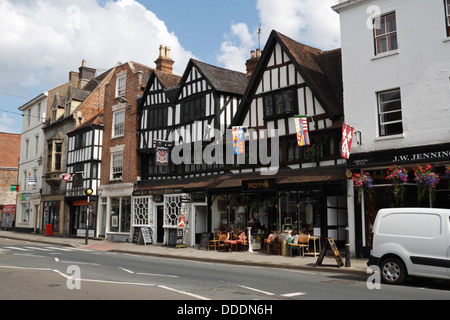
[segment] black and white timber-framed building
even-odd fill
[[[221,229],[246,229],[249,221],[256,222],[253,229],[260,239],[272,231],[281,231],[288,228],[316,235],[331,236],[338,241],[343,240],[344,230],[347,223],[345,161],[340,158],[341,133],[343,116],[340,50],[322,51],[299,43],[273,30],[262,54],[254,56],[247,63],[257,65],[248,75],[215,67],[195,60],[190,61],[179,83],[171,87],[164,86],[156,74],[152,75],[140,103],[141,119],[139,130],[142,178],[134,193],[135,208],[143,208],[151,218],[136,226],[150,226],[158,242],[172,245],[178,219],[182,211],[187,213],[186,244],[191,245],[198,243],[201,233]],[[233,127],[244,127],[247,153],[239,158],[226,152],[231,144],[230,133]],[[312,146],[298,147],[294,119],[296,115],[307,115]],[[267,142],[271,162],[252,161],[255,155],[248,151],[254,142],[263,149],[262,139]],[[165,144],[170,154],[169,165],[162,167],[156,164],[157,143]],[[167,117],[167,129],[151,118],[152,113],[161,119]],[[277,101],[280,96],[285,98],[279,107],[266,105],[264,101]],[[186,150],[190,150],[190,161],[175,164],[174,156],[186,160]],[[213,149],[214,143],[222,144],[223,155],[218,156]],[[273,164],[277,167],[271,176],[261,173]],[[223,160],[209,162],[208,157]],[[187,144],[191,148],[181,148]]]

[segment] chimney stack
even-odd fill
[[[83,89],[87,83],[91,80],[95,78],[96,70],[97,69],[87,67],[86,59],[85,61],[83,58],[82,62],[82,66],[79,69],[79,83],[78,87],[79,89]]]
[[[254,72],[257,66],[261,56],[261,49],[257,48],[259,49],[253,50],[251,52],[251,57],[246,63],[247,76],[251,76]]]
[[[155,62],[156,66],[156,70],[169,74],[173,74],[173,65],[175,62],[171,59],[170,55],[171,51],[170,47],[162,45],[161,45],[159,49],[160,50],[160,54],[158,58]]]

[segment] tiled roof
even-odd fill
[[[197,60],[191,59],[190,61],[198,70],[204,77],[208,79],[210,83],[216,91],[239,94],[239,95],[243,95],[245,91],[248,84],[248,78],[246,74],[239,72],[214,66]]]
[[[103,126],[103,123],[102,118],[104,113],[102,109],[101,111],[89,119],[84,122],[84,123],[72,130],[71,130],[66,134],[69,135],[77,131],[80,131],[84,129],[95,125],[98,126]]]

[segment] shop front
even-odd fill
[[[233,232],[250,231],[255,241],[253,250],[263,249],[265,239],[272,233],[308,234],[313,237],[324,239],[331,236],[339,246],[343,247],[345,240],[345,228],[348,224],[345,168],[341,166],[334,167],[302,169],[294,170],[282,170],[276,175],[265,178],[258,172],[243,174],[229,174],[185,179],[181,182],[173,179],[145,181],[139,184],[133,194],[133,228],[148,227],[152,230],[153,238],[166,245],[173,245],[182,211],[185,211],[186,222],[184,232],[186,245],[193,246],[199,243],[202,233],[212,234],[216,230]]]
[[[102,235],[104,234],[107,240],[119,242],[131,242],[132,238],[132,203],[133,183],[124,183],[122,184],[103,185],[99,187],[99,213],[97,218],[98,224],[96,231],[97,233]]]
[[[426,146],[352,155],[349,160],[348,166],[354,179],[365,179],[371,181],[370,187],[364,184],[354,189],[355,197],[356,244],[357,256],[367,256],[369,253],[372,234],[372,227],[378,211],[383,208],[416,207],[450,208],[450,173],[449,169],[450,159],[450,144],[441,144],[437,145]],[[353,185],[360,185],[355,180]]]
[[[211,209],[212,221],[211,230],[228,230],[250,231],[253,239],[252,250],[264,249],[264,240],[273,235],[291,234],[289,235],[306,234],[321,241],[331,236],[339,246],[343,247],[346,239],[345,229],[348,225],[345,168],[337,168],[316,168],[304,170],[291,170],[281,171],[274,177],[261,179],[261,175],[235,175],[234,180],[236,187],[216,193],[214,189],[210,190],[211,194]]]
[[[149,228],[151,233],[153,242],[171,246],[194,246],[200,242],[201,234],[207,231],[208,220],[206,198],[204,192],[186,192],[185,189],[179,186],[171,186],[167,185],[161,190],[162,182],[156,184],[153,188],[147,184],[147,187],[134,191],[132,201],[132,225],[133,233],[139,232],[139,228]]]
[[[75,200],[65,199],[68,204],[70,212],[70,237],[85,237],[86,227],[88,224],[89,236],[91,238],[96,236],[97,214],[96,206],[97,202],[96,197],[91,197],[89,202],[85,199]]]

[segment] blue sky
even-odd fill
[[[174,72],[181,75],[189,59],[194,58],[214,65],[245,72],[245,61],[250,57],[250,50],[258,47],[257,29],[262,26],[261,43],[262,50],[272,28],[300,42],[325,50],[340,47],[339,26],[339,16],[330,8],[339,0],[118,0],[0,0],[0,132],[21,132],[22,119],[18,108],[41,93],[68,81],[69,72],[78,70],[84,58],[89,66],[101,70],[107,70],[118,62],[136,61],[153,68],[161,44],[168,45],[172,48],[171,55],[175,61]]]

